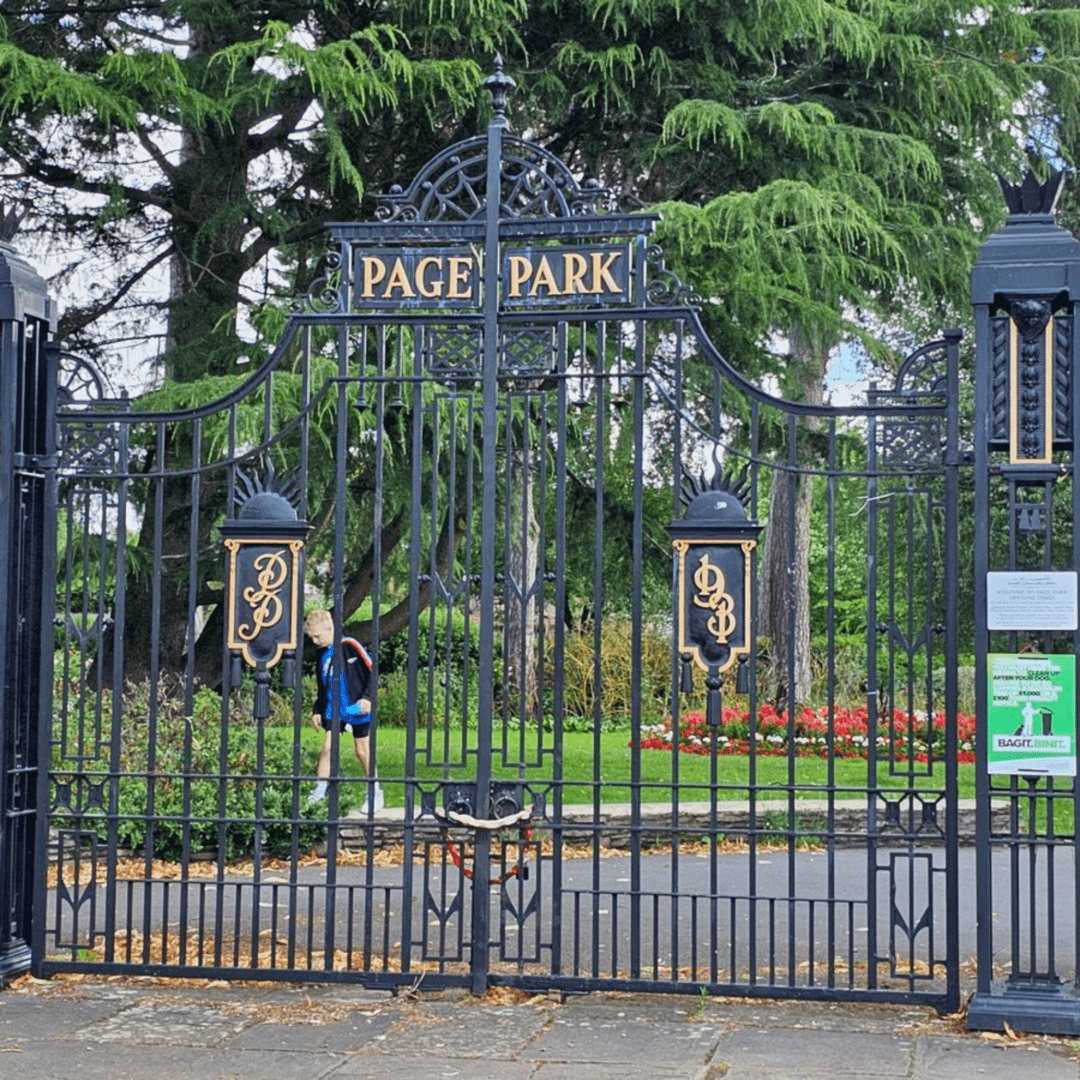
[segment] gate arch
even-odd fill
[[[867,404],[836,409],[781,402],[749,383],[708,342],[692,292],[667,270],[650,239],[656,216],[607,213],[607,193],[506,127],[501,72],[487,82],[496,107],[486,135],[446,149],[369,222],[335,225],[326,271],[262,368],[215,402],[178,411],[137,411],[129,402],[62,394],[56,476],[64,581],[56,638],[56,706],[45,718],[39,796],[52,861],[40,859],[35,884],[34,969],[356,981],[369,986],[444,985],[634,989],[958,1003],[956,567],[958,333],[918,350]],[[663,526],[682,517],[684,494],[725,488],[782,543],[795,533],[765,522],[765,493],[776,484],[811,485],[824,508],[813,595],[823,654],[816,716],[774,700],[794,661],[761,653],[750,588],[747,657],[709,688],[673,648],[672,550]],[[360,813],[368,783],[346,767],[352,750],[334,738],[334,779],[327,803],[308,807],[316,750],[303,729],[312,706],[300,651],[285,648],[281,665],[249,670],[229,653],[222,524],[237,519],[237,494],[256,485],[279,492],[307,527],[305,585],[371,645],[375,682],[373,747],[389,809]],[[861,636],[855,681],[836,668],[842,644]],[[689,754],[662,750],[665,723],[685,740]],[[869,733],[864,747],[849,728],[862,708]]]

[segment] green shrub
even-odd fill
[[[407,630],[380,642],[378,653],[380,682],[377,704],[377,723],[387,726],[403,726],[418,718],[426,722],[430,705],[434,711],[436,722],[465,713],[475,718],[477,710],[480,653],[477,628],[458,612],[449,613],[440,608],[422,615],[418,646],[416,677],[416,717],[408,716],[409,639]],[[495,683],[501,680],[501,665],[496,658]]]
[[[408,699],[408,672],[403,668],[399,668],[388,675],[378,689],[377,708],[378,725],[383,726],[404,726],[409,722]],[[422,678],[417,703],[416,712],[422,715],[426,708],[425,694],[426,680]]]
[[[672,669],[672,640],[670,635],[648,627],[642,629],[640,666],[634,664],[632,629],[630,619],[609,617],[601,625],[599,657],[594,656],[596,642],[591,627],[580,633],[567,633],[562,656],[563,706],[565,717],[592,718],[597,707],[607,723],[618,725],[620,719],[628,717],[635,692],[640,689],[643,712],[647,715],[662,715],[670,709]],[[554,635],[547,637],[546,667],[551,680],[554,672]]]
[[[124,695],[117,775],[105,785],[114,784],[117,803],[116,840],[122,848],[151,851],[155,858],[178,859],[186,852],[220,851],[227,860],[252,851],[257,830],[257,800],[261,792],[262,849],[271,854],[287,854],[291,849],[295,827],[298,846],[306,850],[325,836],[325,824],[312,814],[325,817],[325,802],[313,811],[299,798],[300,817],[293,819],[294,772],[314,772],[310,751],[296,759],[296,737],[289,712],[289,724],[267,724],[263,729],[263,768],[259,777],[259,731],[240,699],[230,704],[226,739],[222,742],[221,695],[207,688],[196,692],[190,717],[175,686],[162,688],[151,726],[148,683],[128,688]],[[77,826],[108,840],[109,825],[105,806],[81,817]],[[95,762],[83,764],[83,773],[106,773],[110,731],[104,731],[105,754]],[[339,813],[345,813],[357,801],[353,785],[340,786]],[[75,780],[54,753],[54,768],[58,785]]]
[[[431,666],[441,670],[448,667],[460,671],[466,659],[475,668],[480,659],[477,627],[469,624],[465,616],[458,612],[448,612],[441,607],[421,614],[418,647],[418,659],[421,669]],[[400,670],[408,670],[409,652],[409,634],[406,630],[380,641],[378,651],[378,662],[380,678]]]

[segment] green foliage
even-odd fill
[[[377,711],[379,725],[402,726],[416,722],[417,717],[426,717],[430,706],[437,721],[477,715],[478,673],[480,656],[477,629],[459,611],[449,613],[443,608],[436,606],[428,610],[420,631],[418,661],[414,677],[409,668],[409,636],[407,631],[382,640],[378,650],[380,682]],[[415,678],[416,694],[415,715],[408,712],[408,686],[410,678]],[[496,662],[496,681],[500,678],[501,665]]]
[[[963,306],[964,276],[980,232],[1002,216],[993,176],[1047,152],[1072,158],[1080,125],[1076,92],[1080,13],[1050,0],[1033,4],[822,0],[721,3],[487,0],[483,3],[277,4],[271,9],[180,0],[166,6],[43,3],[18,0],[5,4],[0,41],[0,148],[17,167],[8,173],[64,213],[41,213],[39,228],[70,234],[95,218],[101,207],[72,205],[71,191],[108,200],[96,246],[113,249],[125,234],[150,237],[135,286],[169,245],[175,262],[171,370],[182,378],[229,370],[239,355],[263,352],[239,338],[235,310],[252,299],[240,281],[273,256],[292,265],[301,288],[319,273],[322,223],[370,212],[367,195],[410,180],[418,165],[455,138],[474,132],[486,104],[477,89],[498,48],[518,85],[511,101],[511,122],[616,188],[630,207],[664,205],[662,236],[684,277],[725,304],[707,312],[721,345],[763,351],[769,330],[799,327],[855,332],[840,304],[871,306],[894,317],[915,303]],[[107,294],[67,318],[79,332],[116,302]],[[178,130],[183,133],[183,160],[169,156]],[[68,124],[62,140],[50,137],[56,117]],[[268,277],[258,304],[275,293]],[[136,143],[141,177],[131,171]]]
[[[377,716],[379,727],[406,727],[411,719],[408,707],[408,698],[409,678],[406,669],[399,669],[386,676],[378,690]],[[417,712],[421,713],[421,705],[418,701]]]
[[[144,402],[152,408],[194,407],[239,389],[245,372],[265,358],[281,332],[280,294],[306,290],[324,271],[325,222],[371,217],[373,193],[407,182],[436,151],[480,128],[488,102],[478,86],[498,47],[517,83],[508,113],[511,124],[614,189],[624,208],[660,208],[668,262],[710,302],[701,311],[718,346],[747,373],[787,367],[786,388],[821,380],[815,367],[771,354],[778,334],[800,333],[823,347],[852,336],[874,345],[861,320],[936,319],[966,308],[967,275],[976,244],[1004,213],[994,175],[1044,163],[1047,152],[1075,160],[1080,120],[1077,94],[1080,11],[1057,4],[809,0],[686,4],[678,0],[505,0],[237,5],[180,0],[164,5],[16,1],[5,3],[0,34],[0,150],[7,160],[5,197],[28,198],[53,251],[86,237],[95,256],[128,275],[65,307],[63,333],[75,348],[101,353],[110,334],[98,319],[126,308],[127,333],[140,336],[164,299],[144,286],[169,266],[167,384]],[[598,462],[586,419],[563,434],[570,468],[567,559],[572,603],[597,603],[606,617],[629,603],[606,583],[641,579],[646,610],[664,611],[669,561],[661,528],[672,512],[666,486],[675,462],[645,478],[624,436],[608,441]],[[475,461],[464,452],[442,476],[431,466],[451,406],[422,395],[424,414],[381,425],[383,459],[376,465],[373,412],[340,415],[333,388],[313,404],[309,505],[316,525],[309,554],[312,580],[329,595],[328,520],[345,513],[348,551],[372,549],[376,503],[391,524],[414,496],[409,423],[423,423],[421,478],[452,521],[445,497]],[[273,380],[272,430],[294,414],[304,376],[286,356]],[[258,448],[265,440],[262,389],[237,408],[237,445]],[[347,507],[334,506],[337,427],[347,424],[350,451]],[[223,413],[201,424],[203,464],[229,453]],[[222,476],[200,471],[206,519],[226,514]],[[405,580],[405,543],[386,543],[386,577]],[[150,531],[149,479],[126,492]],[[191,465],[188,433],[165,448],[172,464]],[[131,578],[145,581],[152,568],[145,548],[130,554]],[[381,376],[374,331],[357,366]],[[638,493],[646,511],[640,546],[629,536]],[[845,591],[841,630],[854,629],[856,594]],[[309,374],[314,386],[337,373],[322,355]],[[852,553],[840,559],[845,590],[859,581]],[[195,575],[201,592],[215,558],[208,546]],[[286,441],[274,450],[287,473],[297,446]],[[170,488],[164,510],[178,522],[183,500]],[[137,444],[152,475],[155,443]],[[241,329],[253,310],[257,341]],[[598,546],[606,582],[594,581]]]
[[[566,718],[586,718],[591,727],[599,717],[608,728],[620,726],[620,720],[628,720],[636,691],[640,688],[643,711],[648,715],[663,715],[669,708],[672,676],[671,635],[648,627],[643,628],[640,637],[640,664],[634,664],[634,637],[631,622],[624,617],[604,619],[600,629],[599,648],[592,626],[566,636],[562,659],[563,709]],[[548,638],[548,671],[552,670],[554,639]],[[571,720],[566,720],[570,728],[578,726]]]
[[[116,800],[115,826],[111,814],[93,813],[82,819],[81,828],[95,831],[102,841],[108,840],[112,827],[120,847],[138,851],[152,849],[153,857],[173,860],[205,851],[220,852],[226,860],[252,852],[260,821],[263,852],[287,856],[295,840],[299,850],[307,849],[325,836],[325,825],[314,819],[291,779],[298,771],[314,772],[313,760],[302,752],[292,721],[291,702],[275,696],[272,719],[261,731],[264,742],[261,773],[259,769],[259,730],[240,701],[233,702],[224,736],[220,695],[204,688],[195,695],[190,716],[181,697],[162,692],[155,706],[152,724],[148,683],[128,688],[124,696],[117,758],[112,769],[104,759],[85,769],[88,776],[108,770],[114,778],[107,783]],[[346,813],[356,799],[351,786],[342,785],[338,811]],[[54,769],[59,783],[66,779],[63,760],[54,753]],[[108,747],[112,733],[106,728],[102,741]]]

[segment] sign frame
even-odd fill
[[[986,750],[987,772],[992,775],[1073,776],[1077,775],[1076,704],[1076,657],[1072,654],[1021,654],[988,654],[987,659],[987,685]]]
[[[989,630],[1019,631],[1032,630],[1055,631],[1074,631],[1080,628],[1080,609],[1078,605],[1077,572],[1073,570],[1060,571],[988,571],[986,576],[987,626]]]

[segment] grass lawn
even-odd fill
[[[563,737],[562,786],[564,803],[592,803],[598,792],[601,803],[630,802],[635,753],[629,746],[629,731],[603,733],[597,742],[591,733],[565,733]],[[861,798],[869,785],[868,764],[863,760],[838,759],[831,765],[821,758],[758,757],[754,761],[757,797],[783,799],[792,788],[798,798],[826,798],[831,788],[837,798]],[[672,788],[677,785],[681,802],[709,801],[712,760],[705,756],[644,749],[637,753],[638,778],[644,802],[670,802]],[[398,782],[405,777],[406,729],[387,727],[378,729],[378,772],[384,780],[388,805],[403,805],[403,786]],[[495,776],[527,781],[538,791],[555,775],[550,733],[545,733],[544,756],[537,764],[535,735],[530,733],[524,770],[517,769],[518,749],[516,742],[506,756],[496,753]],[[472,774],[472,757],[444,769],[441,762],[460,753],[460,732],[452,732],[451,755],[445,755],[440,732],[436,732],[438,742],[430,758],[418,750],[415,778],[468,780]],[[720,801],[746,800],[749,796],[750,760],[747,756],[719,756],[716,760],[716,784]],[[925,775],[926,765],[916,764],[917,773],[910,779],[905,769],[890,773],[887,763],[878,763],[876,787],[940,789],[944,784],[944,764],[936,761],[932,777]],[[968,799],[975,797],[975,765],[961,764],[958,768],[958,797]],[[342,775],[359,778],[360,770],[347,739],[341,745]],[[304,736],[313,763],[321,735],[310,730]]]

